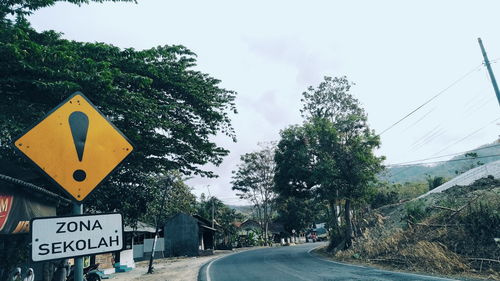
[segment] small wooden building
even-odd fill
[[[196,215],[192,216],[184,213],[179,213],[165,221],[164,232],[164,238],[165,256],[195,256],[213,254],[215,229],[211,227],[210,221],[207,220]]]

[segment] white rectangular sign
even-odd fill
[[[98,215],[89,215],[51,218],[41,218],[33,219],[31,224],[32,242],[32,261],[40,261],[74,257],[94,254],[115,251],[123,250],[123,222],[121,214],[100,214]]]

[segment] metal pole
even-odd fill
[[[83,257],[77,257],[79,258],[74,258],[75,265],[74,266],[74,281],[83,281]],[[73,202],[73,204],[72,213],[75,215],[79,215],[83,214],[83,204],[77,202]]]
[[[207,189],[209,193],[209,195],[212,201],[212,229],[214,229],[215,215],[215,207],[214,203],[215,203],[214,199],[211,195],[209,187],[211,186],[207,185]],[[214,231],[212,245],[213,250],[215,250],[215,233]]]
[[[483,45],[481,38],[478,38],[478,42],[480,46],[484,60],[484,63],[487,69],[493,86],[497,99],[500,105],[500,93],[496,80],[489,61],[487,55],[486,51]]]
[[[211,186],[208,185],[206,186],[209,194],[209,200],[213,201],[212,202],[212,228],[214,228],[214,213],[215,215],[214,208],[214,201],[212,196],[211,195],[209,187]]]
[[[153,242],[150,260],[149,261],[148,270],[147,274],[152,274],[154,271],[153,263],[155,250],[158,237],[160,224],[161,216],[163,214],[165,206],[167,195],[167,188],[169,187],[170,181],[168,180],[164,187],[163,194],[162,202],[160,207],[160,211],[157,216],[155,233],[155,237]]]
[[[214,203],[215,203],[213,196],[212,198],[212,228],[214,228],[215,216],[215,207]]]

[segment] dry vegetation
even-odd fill
[[[350,250],[336,253],[335,258],[343,260],[354,260],[387,266],[403,270],[426,272],[447,275],[463,275],[500,280],[500,245],[495,244],[494,237],[500,237],[500,181],[490,178],[486,178],[477,181],[472,185],[464,187],[455,187],[442,193],[431,195],[422,199],[381,207],[371,212],[363,222],[361,237],[357,238]]]

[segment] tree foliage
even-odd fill
[[[329,203],[332,215],[331,222],[334,227],[333,239],[345,240],[347,248],[352,238],[351,209],[351,202],[362,202],[368,200],[370,192],[369,183],[376,181],[376,174],[382,169],[381,162],[383,158],[375,156],[373,152],[380,144],[379,137],[368,127],[367,116],[357,100],[349,92],[352,85],[345,77],[336,78],[326,77],[317,88],[310,87],[303,95],[303,107],[301,112],[306,122],[301,126],[293,126],[282,131],[275,158],[276,162],[276,189],[280,194],[296,196],[317,196]],[[344,215],[345,233],[341,234],[337,225],[337,205],[343,202],[344,206]]]
[[[428,175],[427,178],[428,190],[432,190],[438,187],[446,182],[446,180],[444,177],[438,176],[432,176]]]
[[[286,231],[291,234],[292,230],[301,231],[309,228],[316,223],[323,206],[311,199],[299,198],[290,196],[288,197],[278,197],[276,207],[278,215],[277,220],[283,224]]]
[[[147,185],[147,188],[151,189],[146,193],[151,197],[147,205],[147,209],[142,219],[145,222],[155,225],[158,223],[161,224],[168,218],[178,213],[195,214],[197,206],[196,197],[192,192],[192,188],[185,184],[181,174],[175,171],[165,175],[161,175],[151,181],[153,182]]]
[[[386,192],[382,191],[379,191],[375,193],[370,201],[370,206],[375,209],[386,205],[393,204],[398,202],[398,193],[395,191]]]
[[[216,232],[216,240],[218,243],[217,248],[231,248],[233,243],[237,241],[238,237],[237,234],[238,230],[234,223],[234,222],[244,220],[243,215],[239,214],[235,210],[230,208],[217,198],[215,197],[206,198],[204,194],[202,194],[200,200],[200,201],[197,205],[197,214],[206,219],[212,220],[212,207],[214,211],[214,221],[218,224],[221,231]]]
[[[41,8],[48,7],[53,5],[57,2],[67,2],[79,5],[83,4],[87,4],[91,2],[99,2],[101,3],[106,1],[121,2],[137,2],[133,0],[2,0],[0,3],[0,17],[3,18],[9,15],[16,16],[24,16],[32,14],[32,12]]]
[[[247,199],[253,204],[257,219],[262,228],[265,241],[267,244],[269,223],[271,222],[276,196],[274,189],[274,176],[275,172],[274,151],[275,151],[274,144],[263,144],[261,150],[242,155],[240,159],[241,162],[238,166],[238,170],[233,171],[232,189],[240,192],[239,195],[241,199]]]
[[[224,133],[235,141],[235,136],[229,115],[236,112],[234,101],[236,93],[219,87],[220,81],[205,73],[196,70],[196,55],[185,47],[178,45],[166,45],[144,50],[122,49],[103,43],[87,43],[65,40],[55,31],[36,32],[24,18],[20,17],[16,21],[3,17],[0,22],[0,141],[0,157],[18,162],[25,167],[32,167],[15,154],[11,143],[35,122],[75,91],[82,91],[134,144],[135,150],[118,171],[113,174],[86,202],[88,208],[103,211],[124,211],[127,219],[134,221],[144,214],[148,200],[148,189],[143,186],[150,178],[169,171],[175,170],[187,175],[194,173],[210,177],[216,176],[212,172],[204,170],[201,166],[208,163],[218,165],[229,151],[213,142],[211,136]],[[8,1],[2,4],[3,11],[29,11],[55,3],[50,0],[42,1]],[[69,2],[80,3],[88,2],[76,0]]]

